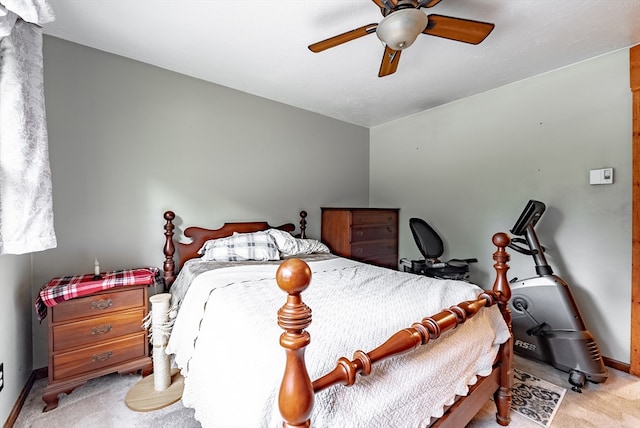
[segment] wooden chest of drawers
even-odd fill
[[[380,266],[398,269],[398,209],[366,208],[322,208],[321,240],[337,255]]]
[[[46,404],[45,411],[56,408],[58,404],[58,394],[69,393],[89,380],[114,372],[126,373],[142,370],[144,375],[149,374],[152,369],[147,332],[142,327],[143,318],[147,315],[148,308],[147,285],[121,287],[79,298],[69,300],[53,306],[48,321],[49,343],[48,384],[43,395],[43,400]]]

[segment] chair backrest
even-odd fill
[[[419,218],[410,218],[409,222],[410,228],[417,246],[422,255],[427,259],[432,259],[441,257],[444,252],[444,245],[442,240],[433,228],[425,221]]]

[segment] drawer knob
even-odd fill
[[[364,236],[364,232],[360,230],[359,229],[356,233],[357,238],[358,237],[360,237]]]
[[[106,352],[100,353],[92,356],[92,361],[95,362],[103,362],[107,360],[112,357],[113,353],[112,351],[108,351]]]
[[[101,325],[92,328],[92,330],[91,334],[94,335],[100,335],[105,334],[111,331],[112,329],[112,325],[110,324],[105,325],[101,324]]]
[[[112,305],[112,300],[110,299],[103,299],[96,301],[92,302],[91,306],[93,310],[94,309],[103,310],[111,307]]]

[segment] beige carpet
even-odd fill
[[[201,426],[194,418],[194,410],[185,408],[181,401],[158,411],[142,413],[129,410],[124,401],[127,391],[140,380],[140,376],[112,374],[89,382],[69,395],[61,396],[58,409],[42,414],[44,403],[41,398],[47,379],[36,381],[14,426],[18,428],[78,428],[93,427],[100,428],[159,427],[192,428]],[[581,394],[571,392],[567,374],[542,364],[516,357],[516,367],[551,383],[568,389],[550,426],[562,428],[618,428],[640,428],[640,379],[622,372],[610,369],[610,378],[603,384],[588,383]],[[493,402],[488,402],[467,428],[497,427],[494,416],[495,408]],[[512,422],[510,426],[516,428],[541,428],[538,424],[512,411]]]
[[[558,386],[565,387],[567,391],[550,426],[556,428],[640,428],[640,378],[609,368],[609,377],[606,382],[599,384],[587,383],[582,394],[571,391],[571,386],[568,382],[568,374],[543,364],[516,356],[515,367],[527,372]],[[495,407],[492,402],[486,404],[481,411],[467,427],[474,428],[496,427],[494,415]],[[538,424],[512,411],[512,421],[509,427],[526,428],[542,428]]]
[[[61,395],[58,408],[45,413],[41,412],[45,405],[41,398],[48,379],[43,379],[36,381],[14,425],[17,428],[128,428],[132,427],[177,428],[196,428],[201,426],[194,418],[194,411],[183,406],[181,401],[159,410],[150,412],[136,412],[129,409],[125,403],[125,398],[128,391],[141,380],[141,375],[127,375],[111,374],[88,382],[68,395]]]

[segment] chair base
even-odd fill
[[[465,265],[442,263],[432,264],[423,259],[419,260],[408,260],[404,259],[399,262],[403,267],[405,272],[409,272],[430,277],[441,279],[458,280],[469,281],[469,266]],[[434,267],[435,264],[439,267]]]

